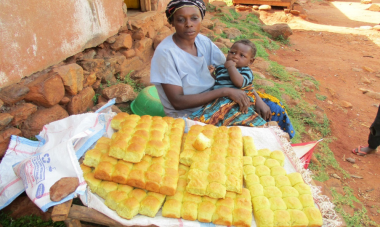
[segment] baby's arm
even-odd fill
[[[228,72],[231,80],[236,87],[240,88],[242,87],[244,82],[244,78],[239,72],[236,67],[236,63],[231,60],[228,60],[224,65]]]

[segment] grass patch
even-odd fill
[[[227,54],[229,50],[229,48],[225,47],[220,48],[220,50],[225,54]]]
[[[269,72],[275,77],[281,80],[282,81],[290,81],[292,80],[292,76],[285,70],[285,67],[277,63],[272,61],[270,64]]]
[[[42,226],[64,227],[66,226],[63,221],[54,223],[50,220],[46,222],[41,219],[42,218],[34,215],[25,216],[15,220],[8,214],[2,211],[0,211],[0,225],[8,227],[37,227],[35,226],[44,227]]]
[[[366,208],[363,205],[354,195],[353,189],[350,189],[352,188],[345,186],[347,187],[343,187],[343,189],[345,193],[345,195],[343,195],[339,193],[334,189],[336,188],[331,188],[331,190],[334,200],[333,198],[333,203],[336,205],[335,210],[341,214],[343,218],[347,225],[348,226],[378,226],[377,224],[368,217]],[[350,206],[350,207],[354,208],[354,206],[353,202],[357,202],[357,203],[361,204],[361,210],[359,207],[359,210],[355,211],[353,215],[352,216],[344,211],[343,206],[346,205]]]
[[[321,101],[324,101],[328,98],[326,96],[318,94],[316,94],[316,98]]]

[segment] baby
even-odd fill
[[[198,121],[219,126],[230,126],[234,125],[247,126],[259,126],[263,125],[268,121],[276,121],[282,130],[288,133],[291,138],[296,134],[285,109],[281,102],[276,97],[263,93],[254,90],[252,82],[254,77],[252,71],[248,66],[254,62],[256,53],[256,47],[250,40],[239,40],[233,44],[227,56],[225,64],[214,67],[209,67],[211,74],[216,80],[213,89],[217,89],[227,87],[241,89],[245,92],[250,100],[250,104],[247,110],[242,111],[237,103],[227,97],[219,98],[208,104],[192,114],[189,118]]]
[[[218,89],[224,87],[228,87],[241,89],[245,91],[250,99],[250,105],[245,113],[241,112],[238,104],[227,97],[218,98],[215,101],[204,106],[199,110],[193,113],[189,118],[198,121],[219,126],[223,125],[227,126],[232,125],[261,126],[267,122],[255,112],[255,107],[256,93],[253,89],[252,83],[253,79],[253,74],[251,70],[248,66],[254,62],[256,51],[255,45],[250,40],[239,40],[233,44],[228,53],[226,61],[224,65],[216,66],[214,71],[212,66],[210,69],[211,74],[216,80],[213,89]]]

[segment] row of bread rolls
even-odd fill
[[[251,156],[244,156],[244,181],[246,186],[250,192],[255,219],[258,226],[299,226],[320,226],[323,224],[320,211],[315,206],[311,191],[310,186],[304,183],[302,176],[298,172],[287,174],[285,170],[280,163],[284,163],[285,157],[281,151],[276,151],[272,152],[268,149],[264,149],[256,151],[252,138],[248,137],[243,137],[245,155],[248,154]]]
[[[242,164],[243,146],[241,129],[237,127],[218,127],[210,125],[203,126],[195,125],[190,128],[185,141],[183,151],[180,156],[180,163],[191,167],[188,176],[189,183],[187,184],[186,191],[194,195],[207,196],[214,198],[225,198],[227,190],[241,194],[242,188],[242,183],[243,173]]]
[[[136,188],[126,185],[118,184],[114,182],[107,181],[103,181],[95,178],[91,168],[82,164],[81,167],[86,181],[92,191],[104,199],[105,199],[105,205],[116,212],[120,217],[127,219],[131,219],[138,214],[141,214],[150,217],[155,217],[155,216],[161,207],[165,199],[165,195],[153,192],[147,192],[144,190]]]
[[[186,186],[188,183],[187,176],[190,172],[189,167],[180,164],[179,170],[180,178],[179,176],[177,191],[175,195],[167,197],[162,209],[162,216],[170,218],[182,218],[186,220],[205,222],[206,223],[211,222],[215,224],[230,226],[232,225],[246,227],[251,226],[252,220],[252,212],[251,199],[248,189],[243,188],[241,194],[232,192],[227,192],[224,199],[217,199],[206,196],[193,195],[186,191]]]

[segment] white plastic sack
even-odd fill
[[[61,120],[56,121],[44,126],[43,129],[37,137],[38,141],[33,141],[17,136],[12,136],[8,149],[0,164],[0,210],[8,205],[19,195],[24,191],[24,185],[21,180],[15,174],[13,170],[13,165],[24,160],[40,153],[48,153],[54,148],[59,147],[63,147],[67,148],[67,144],[70,139],[76,158],[72,161],[79,165],[76,159],[78,159],[104,134],[111,131],[110,122],[115,114],[108,108],[115,103],[115,100],[110,100],[107,104],[100,109],[97,113],[89,113],[78,115],[73,115]],[[67,155],[61,155],[61,160],[64,158],[71,158]],[[45,194],[51,188],[46,188],[46,183],[44,187]]]

